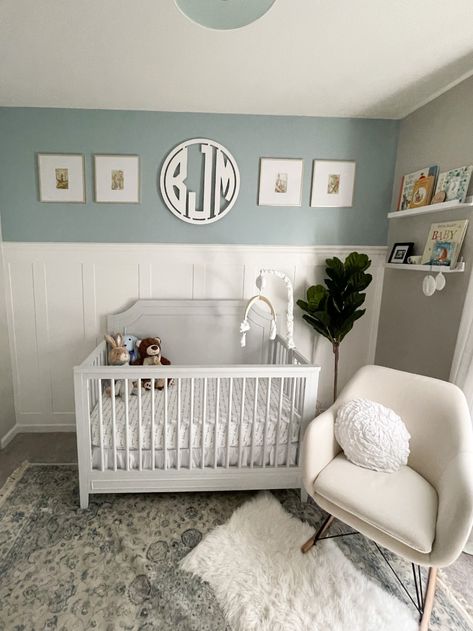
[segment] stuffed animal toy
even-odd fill
[[[109,343],[108,361],[108,365],[113,366],[120,366],[129,365],[130,357],[128,350],[124,345],[122,336],[119,334],[114,335],[116,336],[105,335],[105,340]],[[115,396],[120,396],[123,401],[125,397],[125,380],[115,380]],[[112,388],[110,386],[106,388],[105,392],[107,396],[111,396]]]
[[[136,342],[139,341],[137,337],[133,335],[123,335],[123,344],[127,349],[129,353],[130,357],[130,363],[133,365],[138,358],[138,351],[136,346]]]
[[[150,366],[169,365],[172,363],[169,360],[161,355],[161,340],[157,336],[152,338],[145,338],[136,342],[139,357],[135,364],[139,365]],[[161,391],[164,387],[165,380],[161,378],[155,380],[155,388]],[[142,381],[143,387],[148,390],[151,389],[151,380],[146,379]],[[173,380],[169,379],[167,384],[172,385]]]

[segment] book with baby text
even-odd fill
[[[431,224],[421,263],[425,265],[440,265],[449,266],[452,268],[456,266],[468,224],[468,220],[452,221]]]

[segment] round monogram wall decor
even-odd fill
[[[240,184],[239,170],[234,157],[225,147],[212,140],[199,138],[185,141],[174,148],[165,159],[160,173],[160,188],[165,204],[174,215],[183,221],[197,225],[205,225],[222,219],[232,208],[238,196]]]

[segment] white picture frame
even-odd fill
[[[260,158],[260,170],[258,200],[258,205],[263,206],[301,206],[302,194],[303,166],[303,160],[294,158]]]
[[[329,160],[313,160],[312,184],[310,207],[328,207],[349,208],[353,206],[354,191],[356,170],[356,161]]]
[[[37,159],[38,181],[38,193],[40,202],[55,203],[85,203],[86,199],[85,187],[84,164],[84,156],[81,154],[67,154],[37,153]]]
[[[138,155],[120,155],[94,154],[94,182],[95,202],[100,203],[140,203],[140,167]]]

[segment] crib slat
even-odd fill
[[[226,437],[226,467],[229,468],[230,464],[230,429],[232,417],[232,409],[233,387],[233,377],[229,378],[228,413],[228,419]]]
[[[142,408],[141,377],[138,381],[138,451],[139,461],[138,465],[139,471],[142,471]]]
[[[268,379],[268,387],[266,401],[266,408],[264,429],[263,438],[263,456],[262,466],[265,467],[266,465],[267,441],[268,423],[269,423],[270,409],[271,392],[272,384],[272,379],[270,376]]]
[[[180,438],[181,409],[181,377],[177,381],[177,424],[176,447],[176,458],[177,470],[180,470],[181,457]]]
[[[276,363],[277,365],[277,355],[279,343],[278,338],[277,338],[273,341],[272,356],[271,364],[275,365]]]
[[[151,380],[151,462],[150,467],[154,472],[155,466],[155,380],[153,377]]]
[[[296,461],[296,465],[299,466],[301,465],[301,443],[303,436],[302,436],[305,405],[305,400],[306,378],[300,379],[299,403],[298,407],[299,419],[299,427],[297,439]]]
[[[194,411],[194,389],[195,387],[194,378],[191,378],[191,397],[190,408],[189,431],[189,469],[192,469],[192,463],[193,441],[192,443],[193,435]]]
[[[125,431],[126,453],[126,470],[128,471],[130,470],[129,447],[129,389],[128,380],[125,380],[124,384],[125,386]]]
[[[102,379],[98,379],[99,387],[98,399],[99,407],[98,409],[99,413],[99,430],[100,442],[101,464],[101,471],[105,471],[104,452],[104,448],[103,425],[103,410],[102,383]]]
[[[281,423],[283,402],[284,384],[285,378],[281,377],[280,391],[279,396],[278,417],[276,433],[276,440],[274,462],[274,466],[277,467],[278,465],[278,454],[280,439],[280,427]]]
[[[115,389],[115,379],[111,379],[111,395],[112,417],[112,423],[113,443],[112,441],[113,447],[113,470],[116,471],[117,469],[117,460],[116,437],[116,412]]]
[[[242,467],[243,437],[244,408],[245,401],[246,377],[242,377],[242,393],[240,415],[240,425],[239,429],[238,450],[238,467],[240,468]]]
[[[295,404],[296,386],[297,378],[292,376],[292,390],[291,405],[290,418],[289,422],[287,426],[287,438],[286,461],[286,467],[290,467],[290,453],[291,443],[292,429],[294,417],[295,409]]]
[[[166,378],[164,381],[164,413],[163,448],[163,469],[166,470],[167,468],[167,451],[168,447],[167,442],[167,437],[168,415],[168,382]]]
[[[91,382],[90,378],[86,380],[87,398],[87,415],[88,437],[89,435],[88,445],[90,462],[93,463],[93,450],[91,436],[91,404],[93,400],[94,391],[95,385],[95,381]]]
[[[202,417],[202,422],[201,445],[201,468],[203,469],[205,466],[205,431],[207,408],[207,378],[204,378],[203,383],[203,394]]]
[[[254,465],[254,452],[255,434],[257,418],[258,393],[259,385],[259,379],[257,376],[255,379],[254,403],[253,410],[253,420],[251,438],[251,448],[250,465],[253,469]]]
[[[216,382],[216,399],[215,416],[214,439],[214,468],[217,468],[218,448],[218,429],[219,415],[220,393],[220,378],[217,377]]]

